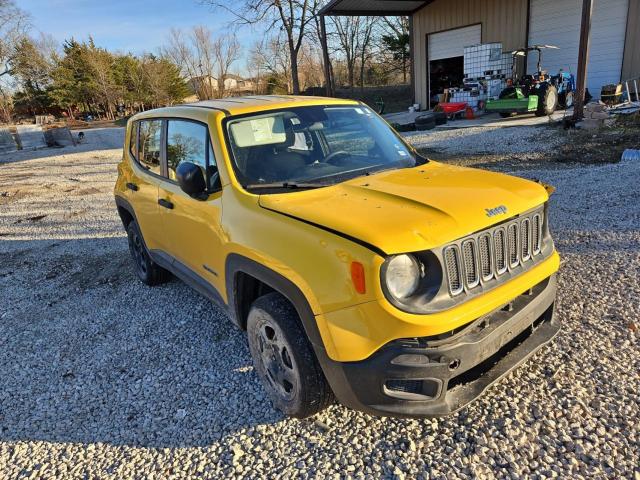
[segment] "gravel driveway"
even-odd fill
[[[568,166],[512,172],[547,181],[559,188],[552,201],[552,229],[564,261],[559,278],[558,315],[565,326],[556,340],[461,413],[437,420],[407,420],[371,417],[336,405],[309,421],[285,419],[271,407],[253,371],[244,336],[214,306],[177,280],[153,289],[136,280],[112,196],[122,130],[87,131],[87,143],[79,147],[18,153],[0,158],[0,478],[219,478],[231,475],[266,478],[354,477],[429,478],[640,478],[640,183],[640,163],[584,167]]]

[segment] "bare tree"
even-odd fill
[[[227,78],[231,65],[237,61],[241,53],[241,48],[236,36],[233,34],[218,37],[213,43],[212,48],[213,55],[217,69],[218,93],[220,97],[224,97],[226,92],[226,86],[225,81]]]
[[[223,35],[214,39],[210,30],[203,26],[192,27],[191,33],[185,35],[183,31],[172,28],[169,39],[169,45],[162,50],[164,56],[168,57],[171,61],[180,67],[184,76],[190,79],[198,97],[202,100],[215,98],[224,95],[225,89],[224,80],[231,66],[239,57],[241,53],[241,48],[235,35]]]
[[[0,0],[0,65],[0,77],[11,73],[11,63],[16,53],[16,48],[19,43],[26,35],[29,25],[29,15],[17,6],[13,0]]]
[[[374,29],[378,21],[378,17],[364,17],[364,20],[361,32],[360,51],[360,85],[364,90],[365,67],[371,55],[371,44],[374,37]]]
[[[164,55],[180,67],[184,76],[190,80],[199,98],[202,100],[214,98],[213,86],[209,80],[214,77],[215,74],[211,60],[211,36],[209,31],[204,27],[195,27],[190,34],[185,35],[183,31],[178,29],[170,29],[169,45],[162,50]]]
[[[267,31],[280,30],[285,34],[291,69],[292,90],[294,94],[300,94],[299,61],[299,55],[305,38],[311,30],[310,25],[318,11],[321,1],[317,0],[238,0],[233,6],[228,2],[220,0],[202,0],[203,3],[230,12],[235,18],[238,25],[253,25],[257,23],[266,23]]]
[[[370,55],[370,49],[373,37],[374,29],[377,22],[377,17],[350,16],[338,16],[332,18],[332,23],[335,31],[331,35],[337,39],[338,49],[344,56],[347,72],[347,81],[349,86],[353,87],[355,84],[355,74],[358,62],[360,66],[359,78],[361,86],[364,86],[364,74],[366,62]]]
[[[292,91],[291,62],[290,56],[286,52],[286,48],[283,39],[278,35],[273,37],[264,39],[256,43],[251,52],[251,60],[254,65],[259,66],[261,70],[265,72],[272,84],[266,86],[266,91],[273,91],[275,87],[281,86],[283,83],[287,91]]]

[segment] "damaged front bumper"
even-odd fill
[[[431,417],[453,413],[478,397],[493,383],[523,362],[558,333],[560,326],[554,314],[556,279],[555,274],[514,299],[509,304],[478,319],[445,338],[417,338],[396,340],[386,345],[366,360],[355,362],[334,362],[330,365],[323,365],[335,394],[344,405],[373,414],[387,416]]]

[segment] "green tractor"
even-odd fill
[[[486,112],[497,112],[503,117],[508,117],[520,113],[533,113],[537,116],[551,115],[559,106],[566,108],[572,106],[575,87],[574,76],[561,71],[557,76],[551,77],[541,68],[542,48],[557,49],[558,47],[550,45],[534,45],[526,48],[513,51],[513,80],[509,80],[507,86],[500,94],[498,100],[488,100],[485,108]],[[532,51],[538,52],[537,70],[534,75],[525,75],[521,78],[517,78],[517,59]]]

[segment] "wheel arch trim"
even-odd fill
[[[229,308],[232,314],[234,322],[242,329],[246,329],[246,319],[243,319],[240,310],[240,303],[237,280],[240,272],[251,276],[275,290],[289,300],[296,310],[300,318],[304,330],[313,345],[324,349],[324,345],[316,321],[315,316],[307,298],[297,285],[281,274],[245,256],[236,253],[232,253],[227,256],[225,263],[225,281]]]

